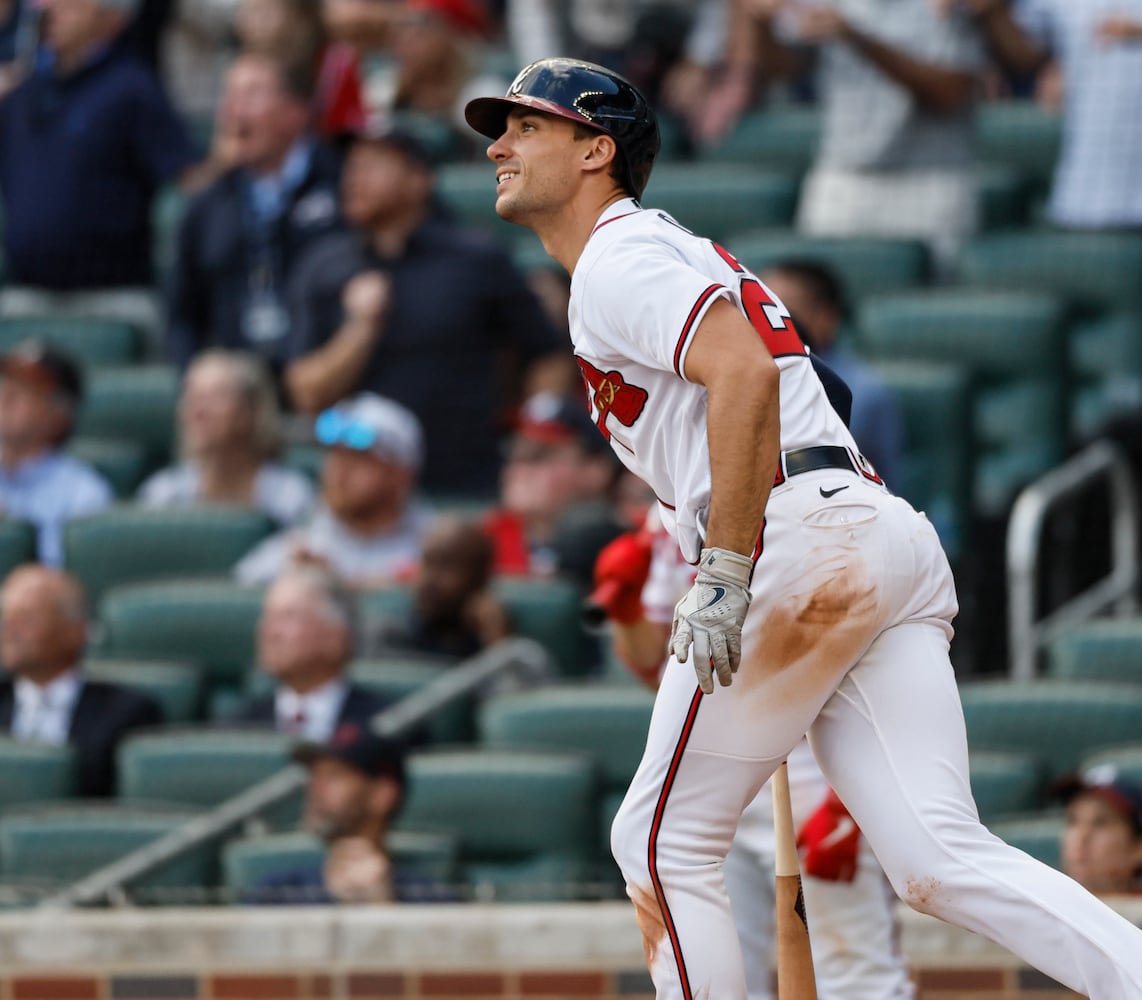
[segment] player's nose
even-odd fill
[[[489,145],[486,151],[487,157],[495,163],[507,157],[508,153],[508,148],[505,140],[506,132]]]

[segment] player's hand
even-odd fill
[[[643,618],[641,593],[649,574],[652,550],[651,536],[646,532],[634,531],[620,535],[605,546],[596,557],[594,572],[594,588],[586,602],[589,607],[596,608],[607,618],[621,624],[634,624]]]
[[[387,310],[391,296],[391,279],[385,274],[378,271],[367,271],[353,277],[346,284],[342,293],[342,306],[349,321],[375,325]]]
[[[831,790],[822,805],[808,817],[798,834],[797,841],[803,873],[823,880],[850,882],[856,877],[859,850],[860,830],[835,792]]]
[[[701,553],[698,572],[693,587],[676,605],[669,648],[679,662],[684,662],[693,644],[695,670],[702,692],[713,694],[715,672],[721,686],[729,686],[740,663],[741,651],[741,631],[751,598],[749,587],[753,564],[749,557],[722,548],[704,548]]]

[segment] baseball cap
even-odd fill
[[[35,386],[48,392],[61,394],[74,404],[81,401],[83,393],[83,382],[79,367],[65,354],[38,340],[30,339],[18,343],[0,357],[0,374]]]
[[[578,443],[590,452],[598,453],[607,450],[606,441],[591,419],[582,402],[553,392],[541,392],[531,397],[520,409],[514,429],[516,436],[549,445],[559,445],[567,443]]]
[[[1065,804],[1082,794],[1097,794],[1106,800],[1126,819],[1131,823],[1136,834],[1142,835],[1142,787],[1122,774],[1115,764],[1109,763],[1092,767],[1080,773],[1065,776],[1057,781],[1052,789],[1054,796]]]
[[[406,779],[404,746],[397,742],[377,736],[353,723],[342,723],[327,742],[304,741],[295,746],[292,752],[293,759],[299,763],[308,766],[320,759],[332,758],[347,764],[369,777],[390,776],[403,786]]]
[[[371,453],[381,458],[415,470],[420,468],[423,458],[423,435],[419,420],[410,410],[392,400],[370,393],[361,393],[322,412],[315,421],[314,434],[319,443],[326,446],[339,445],[353,450]]]
[[[475,35],[485,34],[488,27],[488,12],[479,0],[408,0],[408,9],[415,11],[427,11],[441,15],[456,29],[462,32]]]

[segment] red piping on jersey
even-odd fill
[[[693,331],[693,324],[707,302],[715,292],[724,290],[725,286],[718,282],[709,286],[702,292],[687,318],[677,344],[674,354],[674,369],[680,378],[684,378],[680,366],[682,353],[686,343]]]
[[[637,210],[633,212],[624,213],[602,222],[595,226],[588,238],[588,239],[605,226],[620,219],[625,218],[631,215],[637,214]]]
[[[661,826],[664,810],[686,746],[691,735],[703,694],[699,687],[695,692],[688,711],[658,799],[648,841],[648,868],[658,903],[671,943],[682,989],[684,1000],[694,1000],[675,924],[669,909],[657,870],[656,843]]]

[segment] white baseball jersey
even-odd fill
[[[686,380],[685,361],[694,334],[711,304],[721,296],[731,300],[755,326],[780,368],[781,450],[787,451],[810,446],[839,445],[857,454],[853,438],[830,404],[786,309],[776,296],[722,247],[685,229],[662,210],[643,210],[632,198],[613,203],[601,216],[575,268],[572,280],[569,314],[571,340],[587,385],[596,422],[622,462],[652,488],[662,508],[663,522],[689,563],[697,562],[702,547],[711,486],[706,427],[706,388]],[[657,277],[652,289],[645,284],[648,271]]]

